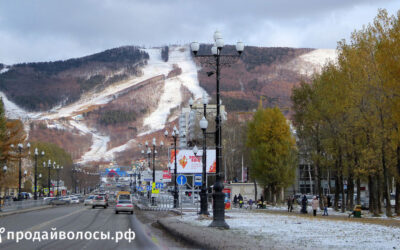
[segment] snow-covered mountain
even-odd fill
[[[91,135],[91,147],[75,158],[76,162],[83,163],[93,161],[114,161],[117,154],[129,150],[139,141],[161,131],[177,118],[179,107],[187,105],[188,98],[200,99],[205,90],[210,97],[214,92],[212,85],[215,79],[205,77],[208,69],[200,66],[199,62],[192,57],[188,46],[171,46],[159,48],[140,49],[140,60],[130,62],[118,63],[118,67],[103,59],[100,64],[98,60],[82,63],[77,66],[66,66],[59,64],[60,71],[43,74],[43,82],[53,79],[61,79],[58,88],[63,88],[62,84],[66,77],[79,75],[84,78],[67,78],[76,81],[77,85],[70,85],[60,92],[66,101],[60,103],[49,110],[28,111],[15,103],[29,99],[29,93],[20,98],[3,83],[14,74],[26,74],[28,77],[31,71],[40,71],[37,65],[20,67],[10,66],[0,74],[0,95],[3,99],[8,117],[22,119],[27,123],[45,124],[50,129],[62,129],[76,134]],[[275,50],[271,48],[262,50],[252,47],[237,64],[223,71],[222,97],[228,110],[239,111],[250,107],[261,94],[272,98],[282,96],[282,105],[286,105],[285,100],[291,87],[296,84],[302,75],[309,76],[315,71],[319,71],[325,62],[336,59],[335,50],[285,49]],[[76,101],[68,101],[70,90],[75,91],[75,87],[83,84],[92,84],[92,88],[85,87]],[[33,107],[41,107],[40,100],[37,101]],[[166,48],[168,53],[167,58],[162,58]],[[130,117],[130,120],[118,120],[122,117]],[[134,66],[134,73],[128,74],[131,70]],[[8,97],[12,93],[14,101]],[[239,105],[246,103],[249,107]],[[113,51],[112,55],[120,53]]]

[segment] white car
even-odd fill
[[[84,205],[86,206],[87,205],[92,205],[93,204],[93,200],[95,196],[93,195],[88,196],[84,201]]]
[[[73,204],[79,204],[79,199],[76,197],[72,197],[70,203]]]

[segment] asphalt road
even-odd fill
[[[0,218],[0,228],[4,227],[5,231],[2,235],[2,243],[0,243],[0,249],[94,249],[98,250],[103,249],[173,249],[182,247],[179,243],[170,240],[164,241],[159,234],[152,234],[152,228],[147,225],[141,223],[136,216],[126,213],[115,214],[114,210],[111,206],[107,209],[99,208],[94,209],[80,205],[72,205],[70,206],[64,206],[8,216]],[[37,231],[41,232],[45,231],[52,232],[52,228],[59,232],[62,231],[67,232],[71,231],[75,233],[79,231],[85,232],[89,231],[93,233],[97,231],[104,232],[111,231],[111,236],[115,236],[115,232],[120,231],[124,233],[130,229],[135,232],[135,239],[129,243],[127,239],[122,239],[117,243],[113,240],[88,240],[82,239],[67,240],[54,240],[50,239],[41,241],[23,240],[18,243],[14,240],[7,239],[7,232],[12,231],[28,231],[33,232]]]

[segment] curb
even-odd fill
[[[0,212],[0,217],[3,217],[11,215],[25,213],[33,211],[45,209],[52,208],[54,207],[51,205],[44,205],[46,206],[42,206],[26,209],[18,210],[6,212]]]
[[[208,242],[206,241],[199,241],[188,235],[187,231],[186,230],[186,234],[176,229],[177,227],[171,226],[180,222],[175,219],[172,222],[170,218],[165,218],[167,219],[163,219],[157,220],[157,222],[161,227],[163,229],[167,232],[173,236],[186,242],[194,247],[198,247],[204,249],[219,249],[206,243]]]
[[[189,223],[181,221],[173,217],[156,220],[160,226],[160,227],[177,239],[180,239],[196,247],[203,249],[274,249],[274,243],[262,240],[258,240],[251,236],[243,234],[235,230],[229,230],[207,227],[209,226],[201,226],[193,225]]]

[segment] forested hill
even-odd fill
[[[2,91],[7,95],[9,99],[25,109],[30,111],[47,110],[57,105],[70,103],[78,100],[83,93],[90,90],[100,90],[113,83],[126,79],[131,76],[136,76],[141,74],[141,67],[145,65],[149,56],[147,53],[134,46],[127,46],[108,50],[85,57],[61,61],[33,63],[24,63],[12,65],[9,70],[0,75],[0,91]],[[0,69],[4,67],[1,64]]]

